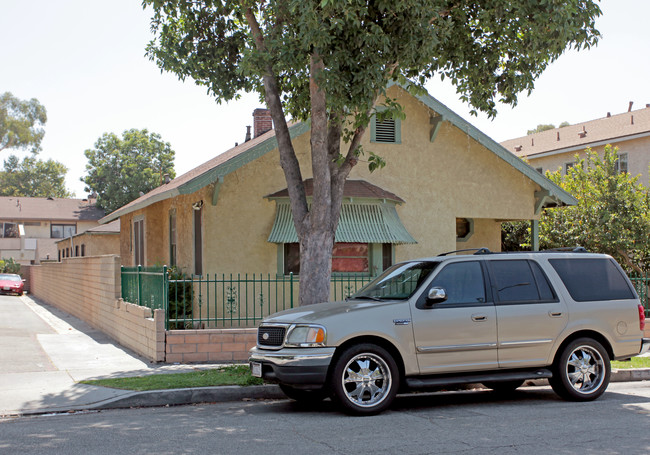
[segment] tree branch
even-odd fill
[[[300,238],[309,220],[309,213],[303,181],[298,160],[295,154],[288,127],[282,106],[277,80],[271,65],[267,63],[263,77],[263,81],[265,92],[265,100],[272,117],[278,145],[281,166],[284,172],[290,199],[295,229]],[[262,53],[268,53],[260,26],[251,7],[245,10],[245,16],[250,28],[257,50]]]

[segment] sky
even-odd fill
[[[175,170],[180,175],[243,141],[254,109],[262,106],[256,94],[243,94],[239,100],[221,104],[190,80],[182,82],[173,74],[163,73],[145,55],[145,47],[152,37],[150,26],[151,11],[143,9],[139,0],[0,0],[0,93],[9,92],[21,99],[37,98],[46,108],[48,116],[40,158],[57,160],[69,167],[65,185],[80,198],[87,196],[80,178],[85,174],[86,159],[84,155],[104,133],[122,134],[127,129],[136,128],[158,133],[176,151]],[[453,86],[436,78],[425,86],[430,94],[498,142],[524,135],[539,124],[577,123],[627,111],[630,100],[634,102],[634,109],[644,108],[650,101],[650,32],[647,27],[650,5],[649,0],[604,0],[599,3],[604,14],[595,23],[603,36],[597,47],[579,52],[568,50],[540,76],[531,95],[521,94],[517,107],[499,105],[497,117],[492,120],[483,115],[471,116],[469,107],[460,100]],[[0,159],[5,159],[9,152],[1,152]],[[17,151],[21,158],[27,153]]]

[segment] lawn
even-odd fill
[[[646,368],[650,368],[650,357],[645,356],[643,357],[634,357],[629,361],[612,361],[611,364],[612,368],[621,369]]]
[[[231,385],[245,386],[262,384],[263,380],[251,376],[248,365],[234,365],[217,369],[205,370],[186,373],[175,373],[167,374],[161,373],[144,376],[120,378],[80,381],[85,384],[102,386],[111,388],[141,391],[183,388],[205,387]]]

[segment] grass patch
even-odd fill
[[[251,376],[248,365],[234,365],[216,369],[204,370],[186,373],[161,373],[143,376],[80,381],[81,383],[119,389],[143,391],[182,388],[205,387],[231,385],[247,386],[252,385],[259,385],[263,383],[262,379]]]
[[[643,357],[634,357],[629,361],[612,361],[611,364],[612,368],[621,369],[649,368],[650,368],[650,357],[645,356]]]

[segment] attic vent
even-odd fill
[[[387,119],[381,122],[377,121],[376,123],[375,136],[375,142],[384,143],[396,143],[396,129],[395,120],[391,119]]]

